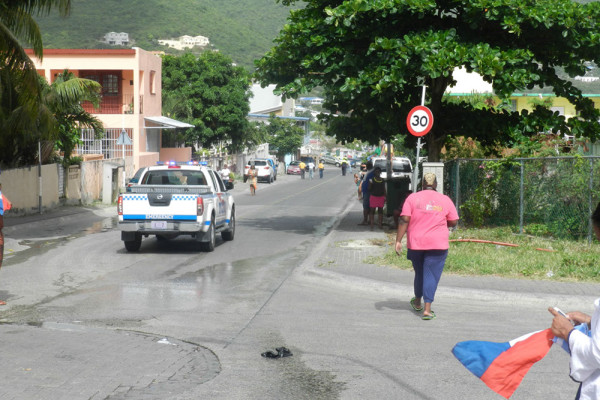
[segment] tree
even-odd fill
[[[81,128],[89,128],[94,130],[97,137],[101,137],[105,131],[102,122],[84,110],[80,102],[89,101],[97,108],[99,104],[101,91],[101,85],[96,81],[76,77],[71,71],[64,70],[50,86],[42,77],[42,106],[40,110],[40,130],[51,130],[49,136],[56,139],[56,147],[63,152],[65,161],[69,160],[74,149],[79,142]]]
[[[278,160],[283,160],[283,157],[287,154],[295,154],[302,145],[304,137],[304,130],[292,121],[282,119],[271,115],[267,124],[264,124],[261,129],[263,133],[263,140],[269,143],[269,149],[277,153]]]
[[[17,165],[21,163],[28,163],[35,159],[38,150],[31,146],[43,137],[37,137],[37,118],[39,110],[41,89],[37,72],[33,63],[27,55],[19,42],[20,37],[32,46],[34,54],[41,60],[43,56],[42,38],[37,24],[31,15],[48,13],[52,8],[58,8],[62,15],[67,15],[70,9],[70,0],[0,0],[0,61],[0,119],[0,162],[7,165]]]
[[[256,76],[263,84],[274,83],[285,97],[294,97],[320,85],[324,88],[325,107],[342,115],[329,118],[329,130],[343,142],[356,138],[375,143],[380,139],[388,141],[398,133],[406,135],[406,117],[411,108],[421,103],[421,86],[427,85],[427,104],[434,114],[435,121],[432,131],[425,137],[430,161],[436,161],[447,138],[451,136],[473,137],[485,145],[513,140],[521,135],[530,136],[550,126],[553,131],[561,131],[594,139],[600,137],[599,112],[567,78],[585,74],[585,60],[594,62],[600,53],[600,3],[580,4],[567,0],[422,0],[305,0],[305,8],[291,12],[288,22],[276,40],[276,46],[257,62]],[[579,117],[568,120],[556,113],[539,108],[532,112],[516,112],[490,107],[476,109],[467,103],[449,104],[442,101],[446,89],[456,83],[452,73],[458,66],[479,74],[492,85],[496,95],[505,100],[515,91],[550,86],[556,96],[564,97],[575,105]],[[296,0],[279,0],[285,5],[295,4]]]
[[[188,145],[195,146],[199,144],[204,147],[223,142],[229,143],[230,150],[235,151],[245,146],[244,137],[249,127],[247,116],[249,112],[250,84],[250,76],[243,68],[233,65],[231,59],[217,52],[208,51],[198,56],[188,53],[178,57],[168,55],[163,57],[162,93],[166,113],[174,118],[182,120],[196,126],[186,131],[185,140]]]

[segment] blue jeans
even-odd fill
[[[425,303],[433,303],[438,284],[441,277],[448,251],[449,250],[415,250],[407,249],[407,258],[411,261],[415,272],[414,283],[414,293],[417,298],[423,297]]]

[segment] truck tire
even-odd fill
[[[136,238],[133,240],[128,240],[124,241],[124,243],[125,247],[128,252],[136,252],[140,250],[142,240],[141,235],[136,235]]]
[[[230,220],[228,227],[228,229],[221,232],[222,239],[225,241],[231,241],[234,239],[235,231],[235,208],[232,208]]]
[[[211,224],[210,222],[209,230],[207,233],[209,240],[205,242],[200,242],[200,246],[201,250],[206,252],[210,252],[214,251],[215,247],[216,239],[215,224],[215,220],[214,215],[211,219]]]

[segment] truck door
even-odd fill
[[[226,191],[225,186],[220,176],[210,169],[209,174],[213,182],[213,185],[215,189],[216,198],[215,199],[215,206],[216,224],[221,225],[226,223],[227,213],[227,203],[226,198],[227,194]]]

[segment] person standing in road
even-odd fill
[[[449,229],[456,226],[459,218],[455,206],[450,198],[436,191],[437,181],[435,174],[427,173],[423,176],[422,191],[408,195],[404,203],[398,227],[395,246],[396,253],[399,255],[402,250],[401,242],[405,234],[407,234],[407,258],[411,261],[415,272],[414,283],[414,296],[410,301],[411,307],[416,311],[423,311],[422,320],[430,320],[436,318],[436,314],[431,308],[448,252],[449,244]]]
[[[554,316],[551,327],[552,332],[555,336],[563,339],[568,344],[570,352],[570,377],[580,384],[575,400],[593,400],[600,399],[600,298],[595,300],[594,305],[595,310],[592,316],[579,311],[568,312],[566,317],[562,316],[552,307],[547,308]],[[600,202],[592,215],[592,224],[596,238],[600,240]],[[591,331],[591,337],[576,329],[573,324],[586,324]]]
[[[324,169],[324,165],[322,160],[320,160],[318,165],[319,173],[319,178],[322,179],[323,177]]]
[[[308,165],[309,179],[312,180],[314,176],[315,163],[314,165],[313,161],[309,161]]]
[[[0,268],[1,270],[3,260],[4,238],[2,230],[3,228],[3,218],[4,212],[11,208],[11,204],[5,196],[3,196],[1,191],[2,187],[0,183]],[[0,305],[6,305],[5,301],[0,300]]]
[[[306,164],[302,161],[301,160],[299,164],[301,179],[305,179],[305,174]]]
[[[258,171],[256,169],[254,164],[253,163],[250,167],[249,171],[250,189],[250,194],[254,196],[256,192],[257,186]]]
[[[374,216],[376,209],[378,213],[378,227],[383,229],[383,209],[386,199],[386,189],[384,180],[381,177],[381,167],[375,167],[373,178],[368,181],[368,189],[370,196],[370,215],[369,217],[371,230],[374,230]]]
[[[342,176],[345,176],[348,167],[348,163],[346,159],[342,159],[341,164]]]
[[[369,180],[373,178],[373,165],[371,161],[368,161],[366,165],[366,169],[364,177],[361,184],[361,189],[363,205],[363,221],[357,225],[368,225],[369,221],[370,211],[370,197],[368,188],[368,184]]]

